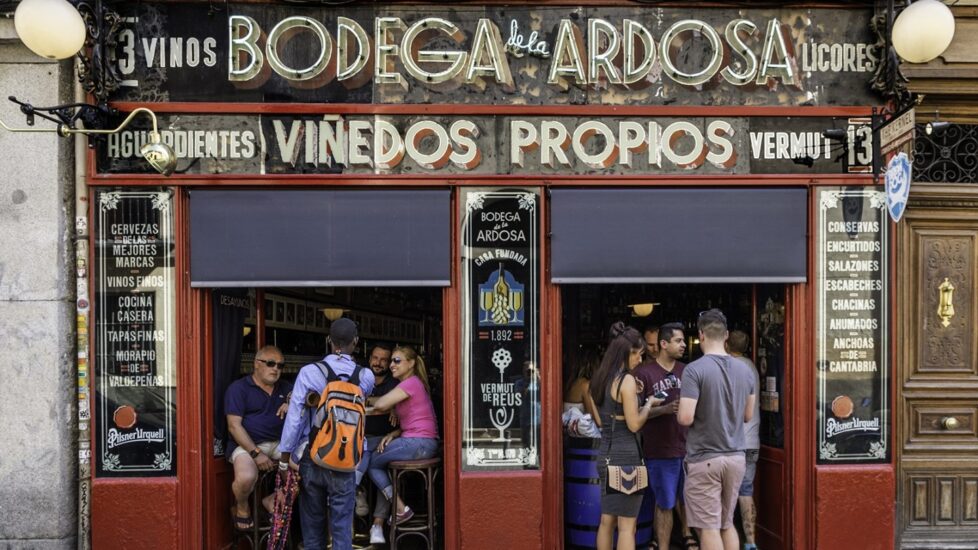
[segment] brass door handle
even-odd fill
[[[955,289],[954,285],[945,277],[943,282],[939,286],[939,301],[937,313],[943,327],[948,327],[955,314],[953,303],[953,293]]]
[[[941,420],[941,426],[946,430],[953,430],[957,429],[960,425],[959,421],[955,417],[946,417]]]

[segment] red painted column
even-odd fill
[[[92,549],[109,549],[170,550],[178,547],[177,494],[177,478],[143,478],[95,479],[92,490]]]
[[[821,466],[816,468],[816,497],[815,502],[816,524],[816,548],[848,548],[866,550],[889,550],[894,548],[895,516],[895,473],[892,465],[874,466]]]

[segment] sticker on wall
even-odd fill
[[[905,210],[909,196],[912,178],[912,167],[909,158],[905,152],[900,152],[891,159],[887,166],[885,181],[887,201],[887,209],[892,220],[897,223],[901,218]]]

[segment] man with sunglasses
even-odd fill
[[[276,346],[265,346],[255,354],[254,371],[232,383],[225,392],[225,410],[230,437],[227,455],[234,468],[234,480],[231,487],[236,501],[232,511],[236,529],[249,530],[253,524],[248,498],[254,488],[260,471],[269,471],[274,469],[280,456],[277,449],[287,410],[292,384],[280,378],[285,364],[282,352]],[[271,499],[264,505],[270,510]]]

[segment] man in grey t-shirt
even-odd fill
[[[689,426],[686,461],[687,476],[684,494],[687,507],[687,523],[699,532],[702,550],[739,550],[739,538],[733,523],[733,515],[745,469],[744,423],[752,419],[756,391],[754,375],[746,364],[729,356],[724,347],[728,335],[725,315],[716,308],[700,314],[697,325],[703,357],[687,365],[682,377],[680,402],[677,421],[682,425]]]

